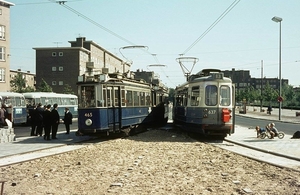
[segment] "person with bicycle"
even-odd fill
[[[255,127],[257,134],[257,138],[259,138],[261,134],[262,133],[266,131],[265,129],[260,127],[261,126],[256,126],[256,129]]]
[[[278,136],[278,132],[277,128],[276,128],[274,123],[270,123],[272,124],[269,124],[269,131],[271,135],[271,138],[269,139],[274,139],[275,136]]]

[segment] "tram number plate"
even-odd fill
[[[87,117],[92,117],[92,113],[91,112],[89,113],[85,113],[84,116]]]
[[[216,110],[208,110],[208,114],[213,115],[211,114],[216,114]]]

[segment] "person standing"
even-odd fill
[[[35,106],[31,109],[29,109],[29,116],[31,127],[31,136],[36,136],[38,134],[37,129],[37,113],[36,106]]]
[[[51,104],[47,105],[45,110],[43,114],[43,122],[45,134],[44,137],[45,140],[51,140],[50,137],[51,127],[52,123],[51,110],[50,111],[51,105],[49,105]]]
[[[52,133],[51,135],[52,139],[57,139],[57,135],[58,127],[60,119],[60,118],[59,114],[57,110],[58,104],[54,104],[53,107],[52,112],[51,110],[52,120]]]
[[[5,112],[6,112],[3,106],[1,106],[0,111],[0,125],[2,128],[5,124]]]
[[[70,126],[72,123],[72,117],[73,119],[72,113],[68,110],[70,109],[66,107],[65,110],[64,118],[63,119],[66,129],[66,134],[69,134],[70,132]]]
[[[39,103],[36,109],[36,120],[37,130],[36,128],[37,133],[36,134],[40,136],[42,136],[43,132],[43,116],[44,108],[43,108],[41,103]]]

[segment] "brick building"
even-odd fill
[[[48,85],[52,86],[53,92],[59,93],[63,92],[65,85],[70,85],[72,89],[75,94],[77,94],[77,88],[76,83],[79,76],[85,74],[87,70],[87,66],[92,66],[98,73],[107,72],[111,73],[116,72],[124,73],[130,70],[130,64],[126,63],[121,59],[103,48],[94,42],[92,41],[87,41],[84,37],[80,37],[73,41],[69,41],[72,47],[58,47],[36,48],[32,48],[36,50],[36,84],[38,88],[42,80],[46,81]]]
[[[9,76],[10,72],[10,21],[10,7],[15,5],[14,4],[6,1],[0,0],[0,90],[3,91],[9,91],[10,89],[10,80]]]

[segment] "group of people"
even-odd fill
[[[57,110],[58,108],[58,104],[54,104],[52,110],[50,104],[46,106],[43,107],[41,103],[39,103],[36,108],[30,110],[29,117],[30,115],[31,125],[31,136],[42,136],[43,134],[43,129],[44,131],[44,139],[47,140],[51,140],[50,137],[53,139],[57,139],[57,136],[58,126],[60,123],[60,118],[59,114]],[[66,128],[66,134],[70,134],[70,126],[72,123],[72,118],[73,118],[72,114],[69,110],[69,108],[65,108],[65,112],[63,120],[64,123]]]
[[[273,138],[278,135],[278,131],[277,128],[276,128],[274,123],[272,123],[268,124],[265,128],[262,128],[258,126],[256,126],[257,138],[259,138],[261,133],[263,133],[265,131],[269,131],[271,136],[271,139],[275,139]]]

